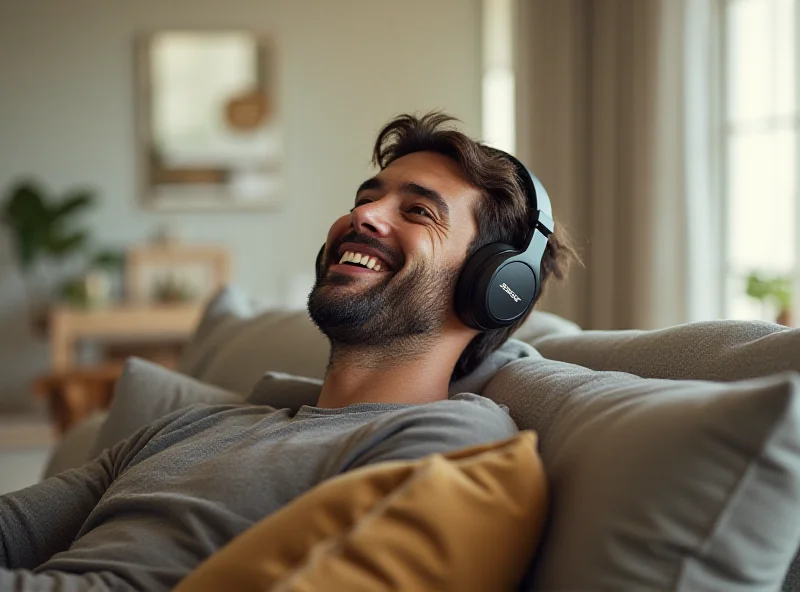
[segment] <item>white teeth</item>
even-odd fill
[[[372,257],[368,255],[350,251],[346,251],[341,258],[339,262],[340,264],[351,263],[359,264],[372,270],[377,271],[381,271],[381,265],[376,257]]]

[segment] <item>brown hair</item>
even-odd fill
[[[376,140],[373,152],[373,163],[383,169],[400,157],[416,152],[427,151],[442,154],[457,162],[465,178],[482,192],[484,198],[477,203],[476,214],[478,232],[468,248],[467,258],[484,245],[494,242],[521,245],[531,226],[533,213],[529,211],[524,191],[516,176],[513,164],[499,152],[492,150],[450,126],[457,119],[440,112],[431,112],[421,117],[405,114],[398,116],[383,127]],[[527,318],[533,307],[523,317],[507,328],[490,330],[478,334],[467,346],[457,362],[451,380],[455,380],[470,373],[490,354],[502,345]],[[541,267],[543,291],[551,277],[564,278],[570,261],[578,258],[563,230],[559,230],[550,236]]]

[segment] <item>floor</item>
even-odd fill
[[[0,416],[0,495],[26,487],[40,481],[55,441],[51,428],[46,418],[36,417]]]

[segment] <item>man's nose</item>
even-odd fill
[[[356,232],[378,237],[384,237],[388,235],[390,227],[389,216],[389,207],[388,200],[379,200],[371,202],[365,203],[357,207],[352,211],[351,216],[352,223]]]

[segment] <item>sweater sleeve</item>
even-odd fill
[[[81,467],[65,471],[42,482],[21,490],[0,497],[0,568],[27,570],[34,569],[57,553],[68,549],[75,539],[84,523],[113,481],[136,457],[149,442],[174,424],[173,420],[186,412],[182,410],[168,415],[140,429],[127,439],[104,451],[97,457]]]
[[[0,497],[0,566],[9,568],[32,569],[48,559],[54,554],[69,547],[83,523],[113,480],[113,471],[111,451],[106,452],[82,467],[66,471],[30,487]]]

